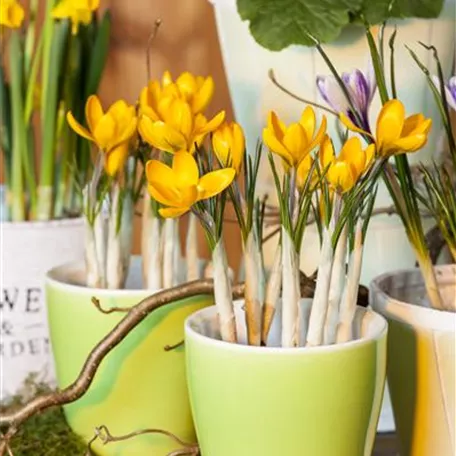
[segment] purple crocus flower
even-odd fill
[[[456,76],[452,76],[449,80],[447,84],[445,86],[445,92],[446,100],[449,106],[455,111],[456,111]],[[438,90],[440,91],[440,81],[438,77],[437,76],[433,76],[433,81]]]
[[[322,97],[335,111],[344,113],[359,127],[366,131],[370,132],[368,113],[377,86],[372,64],[370,64],[364,74],[359,68],[347,73],[342,73],[341,78],[348,91],[352,102],[360,120],[358,121],[355,114],[351,108],[342,89],[334,76],[318,76],[316,81],[318,89]]]

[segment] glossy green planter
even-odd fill
[[[362,337],[352,342],[324,347],[306,348],[255,347],[219,341],[216,308],[208,308],[193,314],[186,322],[186,351],[187,373],[193,415],[203,456],[371,456],[385,383],[387,323],[384,318],[369,310],[358,308],[355,325],[361,331]],[[238,333],[241,341],[245,340],[244,318],[242,308],[237,306]],[[279,334],[277,319],[271,332]]]
[[[170,431],[185,441],[192,442],[196,439],[189,405],[185,374],[184,347],[165,352],[164,346],[175,344],[184,339],[184,320],[191,314],[214,302],[211,298],[202,296],[177,302],[156,310],[150,315],[117,346],[103,361],[88,392],[79,400],[65,407],[65,414],[70,427],[87,441],[93,437],[95,427],[105,424],[113,435],[124,435],[137,430],[149,428],[158,428]],[[51,339],[59,388],[66,387],[75,380],[89,352],[122,318],[123,314],[115,313],[107,315],[99,312],[91,302],[92,296],[98,297],[104,309],[112,306],[127,307],[132,306],[151,293],[140,289],[140,265],[136,261],[132,266],[128,290],[112,290],[90,289],[76,284],[83,283],[83,265],[75,264],[67,265],[54,269],[47,275],[46,292]],[[97,454],[105,456],[164,456],[180,446],[165,436],[155,434],[140,436],[130,440],[106,445],[94,444]]]

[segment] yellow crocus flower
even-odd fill
[[[189,103],[193,113],[195,114],[203,112],[207,107],[213,97],[214,89],[214,82],[211,76],[206,77],[196,76],[187,71],[181,74],[174,83],[177,88],[179,94],[183,99]],[[173,84],[171,75],[168,71],[163,75],[162,84],[164,89]]]
[[[393,99],[384,104],[377,119],[375,138],[367,132],[355,126],[351,120],[343,113],[340,114],[340,120],[349,130],[370,136],[374,139],[376,144],[377,154],[381,157],[387,158],[393,155],[417,151],[425,145],[432,125],[432,119],[427,119],[420,113],[405,117],[405,109],[401,101]]]
[[[63,19],[67,18],[71,20],[72,24],[72,33],[74,36],[78,32],[80,23],[87,25],[92,21],[92,14],[99,6],[100,0],[62,0],[52,9],[52,17],[58,19]]]
[[[97,95],[93,95],[88,98],[85,108],[85,112],[88,129],[78,123],[71,112],[67,112],[67,119],[69,124],[74,131],[81,136],[95,143],[98,147],[105,155],[105,169],[108,174],[112,176],[116,174],[123,166],[128,156],[128,146],[130,140],[136,132],[137,120],[134,106],[128,105],[125,101],[121,100],[115,102],[105,114]]]
[[[243,162],[245,150],[245,139],[243,131],[240,125],[234,122],[230,123],[224,123],[212,134],[212,141],[213,149],[218,159],[224,167],[233,167],[236,171],[237,175],[240,172]]]
[[[326,178],[333,188],[340,192],[345,192],[351,190],[359,179],[367,170],[371,163],[375,153],[375,145],[371,144],[364,150],[362,146],[361,141],[358,137],[353,137],[347,140],[342,147],[338,157],[335,156],[334,147],[332,141],[326,134],[320,148],[320,161],[323,171],[326,171]]]
[[[146,163],[146,175],[148,183],[148,189],[151,196],[160,203],[168,207],[159,210],[161,216],[168,218],[173,218],[181,215],[190,210],[193,205],[197,202],[204,199],[210,198],[220,193],[228,187],[232,182],[235,176],[235,170],[232,168],[225,168],[208,173],[200,178],[198,167],[195,159],[192,154],[184,150],[176,152],[173,156],[172,168],[157,160],[151,160]]]
[[[19,28],[22,24],[25,14],[24,9],[21,4],[14,0],[1,0],[0,5],[0,25],[10,28]]]
[[[173,153],[182,150],[187,150],[193,153],[195,149],[195,143],[198,147],[202,142],[207,134],[217,129],[223,123],[225,116],[225,111],[219,112],[215,117],[208,121],[204,115],[200,114],[193,115],[190,105],[182,99],[176,98],[167,98],[162,100],[160,107],[162,120],[157,120],[147,115],[142,115],[139,122],[139,131],[143,139],[152,146],[160,150]]]
[[[298,189],[301,190],[304,188],[308,178],[309,173],[312,168],[314,161],[312,155],[308,154],[301,162],[298,166],[296,176],[297,180],[296,181]],[[310,184],[314,185],[318,179],[318,175],[316,171],[317,170],[313,170],[312,176]]]
[[[162,105],[167,103],[169,98],[180,98],[189,104],[192,112],[195,115],[204,111],[211,100],[214,92],[214,83],[212,77],[195,76],[188,72],[182,73],[174,83],[171,76],[167,70],[163,75],[161,83],[157,80],[150,81],[147,87],[143,88],[140,94],[139,102],[141,114],[146,114],[154,120],[163,120],[163,113],[161,109]]]
[[[268,148],[282,158],[287,167],[298,167],[301,162],[315,147],[319,145],[326,131],[326,116],[323,117],[319,130],[316,133],[316,118],[314,110],[309,105],[303,112],[301,118],[298,123],[293,123],[287,127],[278,117],[275,112],[271,111],[268,117],[268,125],[263,131],[263,141]]]

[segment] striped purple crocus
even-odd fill
[[[334,76],[318,76],[316,82],[320,94],[327,104],[339,113],[342,112],[348,116],[357,126],[365,131],[370,132],[369,118],[368,116],[369,108],[377,87],[375,76],[371,63],[365,73],[358,69],[348,72],[342,73],[341,78],[347,90],[356,113],[352,109],[340,85]]]
[[[449,80],[445,86],[445,94],[447,103],[452,110],[456,111],[456,76],[452,76]],[[438,77],[437,76],[433,76],[433,81],[438,90],[440,91],[440,81]]]

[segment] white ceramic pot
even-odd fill
[[[79,218],[45,222],[1,222],[2,245],[1,250],[1,290],[0,313],[0,358],[2,377],[2,386],[0,393],[2,399],[20,393],[25,379],[32,374],[36,374],[36,380],[53,385],[55,380],[54,369],[51,356],[44,292],[43,288],[45,275],[49,269],[65,262],[81,260],[84,254],[84,231],[83,220]]]
[[[389,322],[388,353],[388,380],[397,428],[402,448],[401,456],[454,456],[456,451],[455,412],[456,377],[455,373],[456,351],[456,312],[433,310],[424,298],[425,291],[420,271],[417,269],[381,275],[372,282],[370,297],[374,309],[385,316]],[[456,265],[448,265],[435,268],[440,291],[444,300],[456,307]]]

